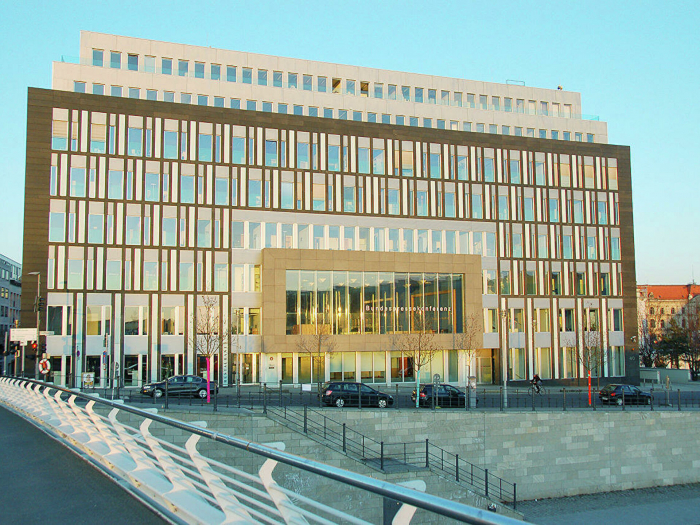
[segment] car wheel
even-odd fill
[[[616,401],[616,402],[618,406],[622,406],[623,405],[623,401],[622,398],[618,398]]]
[[[208,396],[207,395],[206,389],[200,389],[199,391],[198,389],[197,395],[199,398],[204,399]]]
[[[339,397],[335,401],[335,406],[339,408],[340,408],[344,407],[345,403],[345,401],[344,399]]]
[[[157,389],[155,391],[154,389],[153,395],[155,398],[159,398],[163,396],[164,394],[163,390]]]
[[[381,408],[386,408],[388,404],[386,399],[379,399],[378,402],[378,407]]]

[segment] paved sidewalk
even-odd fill
[[[665,524],[682,525],[700,525],[700,484],[681,485],[612,492],[572,497],[520,502],[517,509],[524,513],[524,520],[537,525],[552,525],[565,524],[569,525],[616,524],[653,525]]]
[[[21,417],[0,406],[0,477],[3,481],[3,487],[0,491],[0,521],[3,525],[46,523],[57,525],[132,524],[147,525],[168,523],[145,506],[115,482],[72,451]]]

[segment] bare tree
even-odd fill
[[[412,360],[415,373],[416,383],[416,409],[419,405],[420,377],[421,368],[429,364],[437,352],[441,350],[438,344],[437,335],[431,323],[426,322],[423,312],[414,312],[411,319],[412,323],[411,328],[411,333],[396,334],[393,338],[393,344],[394,348],[405,356]]]
[[[206,358],[207,376],[207,402],[210,402],[211,362],[212,358],[217,355],[222,351],[226,349],[227,344],[226,335],[227,331],[221,326],[219,300],[217,296],[203,296],[199,298],[199,303],[194,314],[194,328],[191,338],[191,342],[195,350],[195,355],[200,355]]]
[[[579,361],[581,365],[587,373],[589,380],[589,401],[591,397],[591,392],[590,379],[591,375],[596,375],[599,388],[600,384],[600,374],[602,370],[604,351],[602,347],[602,340],[600,332],[596,330],[585,330],[583,333],[583,347],[579,355]]]
[[[296,346],[298,352],[309,357],[312,371],[313,379],[316,379],[319,394],[321,390],[321,385],[323,381],[321,377],[322,365],[325,361],[325,357],[334,353],[336,346],[336,340],[332,333],[330,324],[320,324],[316,323],[315,333],[300,335],[297,341]]]
[[[471,366],[476,354],[478,348],[481,348],[483,340],[483,323],[480,317],[476,314],[470,314],[464,319],[463,332],[455,334],[454,340],[455,342],[455,349],[461,353],[465,362],[465,374],[467,387],[469,387],[469,377],[472,375],[471,370]]]

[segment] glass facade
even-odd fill
[[[353,334],[383,334],[424,332],[450,334],[462,332],[464,307],[463,286],[464,274],[328,271],[310,271],[286,270],[286,335],[325,333],[338,335]]]

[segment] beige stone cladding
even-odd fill
[[[481,257],[476,255],[420,254],[388,252],[364,252],[321,250],[284,249],[262,249],[263,310],[266,314],[262,322],[263,352],[296,352],[296,338],[292,335],[285,335],[286,313],[285,293],[286,289],[286,270],[322,270],[383,272],[425,272],[458,273],[464,275],[464,295],[466,316],[473,314],[482,320],[481,309]],[[377,335],[354,334],[336,336],[336,351],[383,351],[391,348],[392,335]],[[444,348],[453,348],[453,334],[438,334],[437,343]]]

